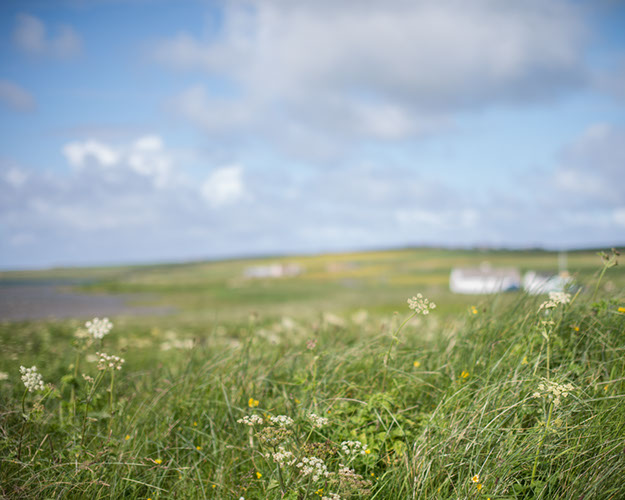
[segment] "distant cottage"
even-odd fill
[[[452,292],[460,294],[489,294],[520,289],[521,283],[521,279],[519,271],[514,268],[493,268],[486,263],[477,268],[455,268],[451,271],[450,278],[450,288]]]
[[[538,273],[534,271],[527,271],[523,278],[523,288],[527,293],[532,295],[545,294],[552,292],[562,292],[571,287],[573,279],[565,272],[563,272],[558,275]]]
[[[297,276],[303,272],[303,268],[299,264],[291,263],[287,264],[277,263],[255,266],[251,266],[245,269],[244,276],[248,278],[277,278]]]

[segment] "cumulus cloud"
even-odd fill
[[[595,207],[617,207],[625,205],[625,183],[621,181],[625,159],[625,129],[605,123],[598,123],[590,126],[577,138],[561,152],[560,162],[554,173],[552,182],[558,194],[558,200],[567,206],[591,205]]]
[[[227,80],[239,90],[236,99],[210,98],[201,85],[189,89],[174,99],[179,112],[212,133],[221,127],[253,128],[257,134],[277,127],[286,138],[292,128],[307,136],[323,130],[329,136],[338,136],[337,142],[357,138],[394,140],[417,136],[448,125],[451,112],[500,103],[523,103],[552,98],[580,85],[587,77],[582,53],[586,40],[581,10],[574,3],[558,0],[547,3],[536,0],[521,3],[480,0],[474,2],[450,1],[329,2],[287,2],[277,0],[226,3],[219,33],[204,38],[185,33],[156,43],[151,54],[156,61],[175,69],[203,69],[208,76]]]
[[[61,25],[57,27],[53,35],[49,35],[47,28],[42,20],[30,14],[22,13],[17,16],[17,22],[13,34],[13,42],[20,50],[30,55],[55,57],[61,59],[67,59],[80,54],[82,50],[82,39],[72,27],[67,25]]]
[[[236,203],[246,198],[246,191],[243,179],[243,168],[239,165],[232,165],[218,168],[211,172],[202,185],[201,190],[202,195],[208,204],[214,207],[219,207]]]
[[[0,79],[0,100],[4,105],[13,110],[22,112],[33,111],[36,107],[36,102],[34,97],[27,90],[12,82],[4,79]]]

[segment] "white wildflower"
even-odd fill
[[[563,292],[549,292],[549,300],[543,302],[539,308],[539,311],[543,309],[549,310],[557,307],[558,305],[570,303],[571,299],[571,295],[567,293]]]
[[[0,372],[0,381],[7,380],[9,379],[9,374],[5,372]]]
[[[273,461],[281,466],[288,465],[293,465],[297,460],[292,452],[286,450],[280,445],[277,452],[271,453],[267,453],[266,456],[267,458],[272,457]]]
[[[262,417],[258,415],[254,414],[250,416],[245,416],[242,418],[237,420],[237,422],[246,425],[251,426],[258,425],[262,425],[264,421]]]
[[[363,445],[360,441],[343,441],[341,444],[341,449],[345,455],[354,455],[358,454],[365,455],[367,452],[367,444]]]
[[[322,477],[328,477],[329,473],[325,464],[323,460],[319,458],[315,457],[305,457],[295,466],[300,469],[300,471],[303,476],[312,476],[313,482],[317,480]]]
[[[327,418],[319,416],[314,413],[308,413],[308,418],[312,423],[314,428],[321,428],[326,425],[327,425],[329,421]]]
[[[108,369],[117,370],[121,370],[122,366],[125,362],[124,359],[114,355],[108,355],[105,353],[96,352],[99,357],[98,364],[98,370],[104,370]]]
[[[565,398],[574,390],[574,386],[570,383],[564,384],[559,384],[555,382],[547,380],[545,380],[538,385],[538,391],[534,392],[532,396],[534,398],[546,397],[550,402],[551,400],[556,408],[561,402],[561,398]]]
[[[108,318],[98,319],[100,318],[94,318],[94,319],[85,323],[85,326],[90,334],[96,339],[101,339],[111,331],[113,325]]]
[[[44,389],[44,385],[42,376],[37,370],[37,366],[32,366],[31,368],[27,368],[23,366],[20,366],[21,379],[29,392],[32,392]]]
[[[415,296],[411,298],[407,299],[408,304],[410,309],[415,311],[415,313],[420,314],[427,315],[431,310],[436,308],[436,304],[433,302],[431,302],[420,293]]]
[[[270,417],[270,419],[272,423],[281,427],[286,427],[291,425],[294,423],[293,419],[285,415],[279,415],[274,417]]]
[[[339,494],[333,493],[329,493],[330,496],[322,496],[321,500],[341,500],[341,498]]]

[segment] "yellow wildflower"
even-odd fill
[[[197,421],[194,421],[193,424],[194,427],[197,427],[198,424]]]
[[[202,448],[202,447],[198,445],[197,447],[196,445],[196,450],[200,451]]]
[[[575,325],[572,327],[575,332],[579,332],[580,330],[579,326]]]
[[[479,483],[476,486],[477,490],[480,491],[482,489],[482,485],[483,484]]]
[[[618,312],[623,313],[625,313],[625,307],[619,307],[618,310]]]
[[[248,406],[251,408],[259,406],[259,401],[251,397],[248,401]]]
[[[421,363],[417,360],[413,362],[413,366],[416,368],[420,367]]]
[[[461,373],[461,378],[465,379],[469,377],[469,375],[470,375],[468,371],[464,370]]]
[[[130,435],[126,435],[125,438],[125,440],[128,440],[132,437]]]
[[[258,480],[259,479],[262,477],[262,474],[259,472],[256,472],[256,476]]]
[[[521,362],[522,365],[524,365],[528,364],[528,361],[527,356],[524,356]]]
[[[477,474],[473,476],[471,480],[472,480],[473,483],[479,483],[480,478],[479,475],[480,474]]]
[[[154,462],[159,465],[162,463],[162,459],[158,458],[159,459],[155,459]]]
[[[214,484],[213,483],[212,488],[216,488],[216,484]]]
[[[478,314],[478,311],[476,307],[475,306],[471,306],[471,313],[475,315]]]
[[[365,454],[370,454],[371,452],[371,450],[370,449],[366,449],[365,452]]]

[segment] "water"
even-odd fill
[[[96,317],[123,315],[136,316],[162,315],[174,312],[174,308],[158,306],[135,306],[127,303],[143,296],[128,294],[109,295],[105,294],[85,294],[71,290],[70,286],[81,283],[76,281],[62,280],[44,280],[31,282],[17,281],[0,281],[0,321],[10,321],[40,319],[50,319],[73,318],[82,319]]]

